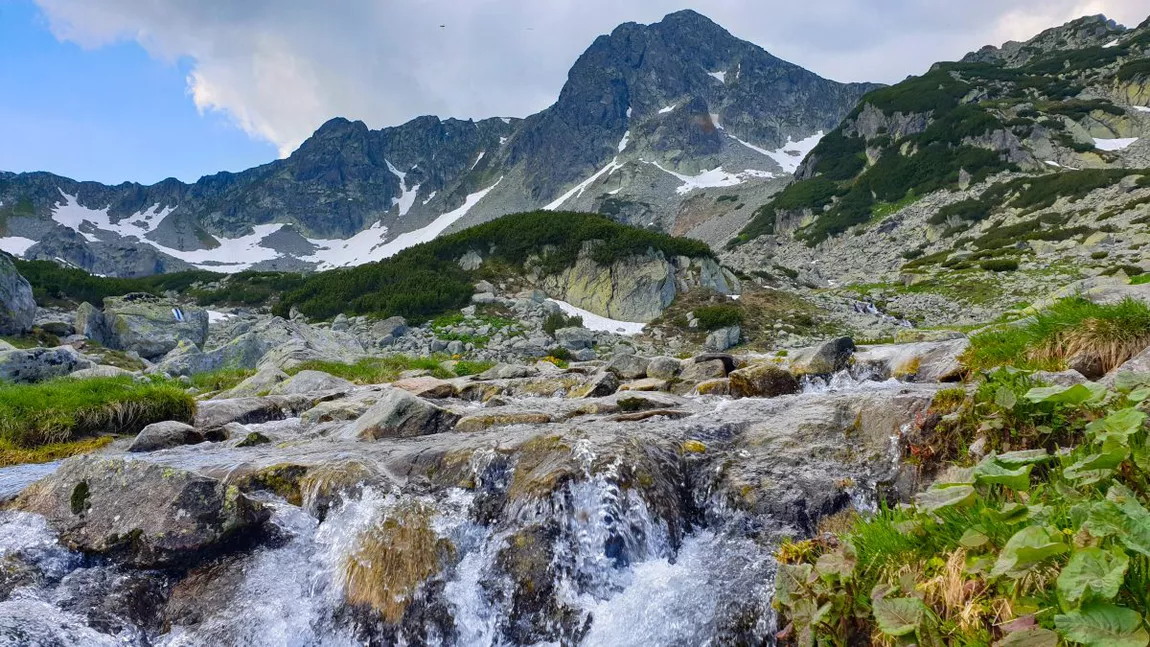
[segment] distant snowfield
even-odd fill
[[[27,250],[38,241],[22,237],[12,236],[10,237],[4,237],[0,238],[0,250],[16,256],[22,257]]]
[[[824,136],[824,131],[819,130],[816,134],[796,142],[789,137],[787,143],[775,151],[764,149],[732,136],[737,142],[754,151],[771,158],[788,174],[792,174],[796,172],[803,159],[810,153]]]
[[[674,111],[677,106],[675,105],[671,105],[663,108],[658,111],[659,114],[666,114],[671,112]]]
[[[399,178],[400,184],[403,191],[402,195],[398,198],[393,198],[393,205],[399,204],[399,216],[403,218],[414,204],[420,188],[418,184],[408,189],[406,182],[406,173],[400,171],[389,161],[385,160],[386,165],[391,172]],[[479,157],[482,158],[482,152]]]
[[[719,72],[708,72],[708,75],[717,80],[721,83],[725,83],[726,73],[724,70]]]
[[[133,237],[143,243],[201,269],[225,273],[234,273],[246,270],[258,262],[279,258],[280,252],[261,246],[262,240],[282,228],[282,224],[254,225],[252,234],[234,238],[216,237],[220,245],[213,249],[184,251],[167,247],[145,237],[174,209],[155,207],[112,223],[107,209],[102,210],[90,209],[79,204],[76,197],[61,192],[67,203],[54,209],[52,220],[81,234],[90,242],[99,242],[99,237],[90,232],[92,228],[108,231],[126,237]]]
[[[233,317],[234,315],[217,311],[209,310],[207,311],[209,323],[220,323]]]
[[[616,170],[620,169],[623,165],[618,163],[618,157],[615,157],[611,162],[591,176],[562,195],[554,201],[543,207],[543,210],[554,211],[558,209],[568,200],[582,195],[585,190],[597,179]],[[620,143],[621,151],[625,141]]]
[[[608,332],[630,336],[641,333],[646,324],[642,323],[620,321],[604,317],[572,305],[566,302],[553,299],[548,300],[557,304],[564,313],[570,316],[578,316],[582,318],[584,327],[590,330]]]
[[[751,178],[759,178],[770,179],[776,177],[771,172],[753,169],[749,169],[736,173],[732,173],[724,170],[720,167],[694,176],[689,176],[677,173],[664,167],[657,162],[648,162],[652,165],[666,173],[679,179],[683,184],[675,189],[678,194],[683,195],[697,189],[724,187],[739,185]]]
[[[1139,140],[1136,136],[1135,138],[1114,138],[1110,139],[1102,138],[1094,138],[1095,146],[1098,150],[1111,151],[1116,151],[1123,150]]]
[[[1138,106],[1133,106],[1133,108],[1137,111],[1143,112],[1150,113],[1150,107]]]
[[[409,247],[433,240],[452,224],[464,216],[481,200],[502,181],[502,177],[486,189],[470,194],[459,208],[440,216],[423,228],[400,234],[390,241],[385,242],[388,228],[378,223],[348,239],[307,239],[319,248],[315,253],[300,260],[319,264],[319,269],[327,269],[357,265],[386,259]]]

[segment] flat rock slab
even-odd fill
[[[186,471],[144,461],[86,456],[66,460],[54,474],[30,486],[15,501],[14,508],[44,516],[59,535],[61,542],[73,550],[121,558],[129,564],[143,569],[191,565],[211,557],[251,534],[270,517],[270,511],[262,505],[247,498],[236,488],[226,486],[220,481]]]

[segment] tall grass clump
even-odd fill
[[[428,371],[433,377],[445,379],[458,376],[441,365],[446,357],[425,357],[415,358],[397,355],[383,358],[366,358],[350,364],[339,362],[314,360],[302,363],[287,371],[290,375],[294,375],[304,370],[313,370],[320,371],[363,385],[388,383],[399,379],[401,374],[407,371],[419,370]]]
[[[161,382],[137,382],[129,377],[78,379],[65,378],[34,384],[9,384],[0,386],[0,450],[34,450],[45,446],[70,442],[101,434],[134,435],[150,423],[172,420],[189,422],[194,418],[195,404],[194,398],[178,386]]]
[[[984,370],[998,366],[1013,366],[1019,368],[1042,370],[1062,370],[1070,358],[1077,356],[1090,356],[1098,359],[1104,371],[1109,371],[1150,346],[1150,306],[1140,301],[1128,298],[1116,304],[1096,304],[1079,296],[1061,300],[1039,312],[1022,324],[998,328],[972,336],[970,347],[961,358],[969,370]]]

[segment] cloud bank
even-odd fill
[[[253,137],[274,143],[285,156],[333,115],[363,120],[375,128],[397,124],[423,114],[458,117],[525,116],[553,103],[573,62],[595,37],[626,21],[650,23],[684,6],[672,0],[340,0],[322,3],[306,0],[37,0],[57,37],[90,48],[133,39],[159,60],[188,63],[188,95],[201,112],[220,111]],[[1145,0],[969,0],[959,3],[930,0],[886,0],[881,3],[835,0],[795,3],[776,0],[712,0],[692,6],[742,38],[756,43],[775,54],[835,80],[893,82],[922,71],[937,60],[952,60],[983,45],[1025,39],[1048,27],[1085,15],[1101,13],[1130,26],[1146,19]]]

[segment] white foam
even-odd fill
[[[708,72],[708,75],[717,80],[721,83],[725,84],[726,72],[724,71],[717,72]]]
[[[678,194],[686,194],[697,189],[724,187],[738,185],[752,178],[760,178],[769,179],[775,177],[772,172],[753,169],[747,169],[741,172],[733,173],[724,170],[720,167],[692,176],[684,175],[670,170],[655,162],[649,162],[654,166],[680,180],[683,184],[675,189]]]
[[[1133,138],[1094,138],[1095,145],[1099,150],[1110,151],[1116,151],[1123,150],[1136,142],[1139,138],[1135,137]]]
[[[778,149],[771,151],[757,146],[733,136],[731,137],[749,149],[771,158],[787,173],[794,173],[802,161],[815,147],[824,135],[824,131],[819,130],[816,134],[796,142],[788,136],[788,142]]]
[[[665,114],[674,111],[677,106],[678,105],[671,105],[663,108],[658,111],[659,114]]]
[[[318,247],[315,253],[300,260],[318,263],[321,269],[351,266],[385,259],[409,247],[432,240],[465,215],[481,200],[502,181],[502,177],[491,186],[467,196],[463,204],[453,211],[443,214],[423,228],[400,234],[393,239],[385,242],[388,231],[380,222],[348,239],[308,239]]]
[[[629,142],[629,138],[632,131],[627,130],[618,144],[618,152],[623,152],[626,148]]]
[[[563,312],[570,316],[578,316],[582,318],[584,327],[589,330],[609,332],[628,336],[632,336],[641,333],[646,324],[611,319],[577,307],[564,301],[549,299],[558,305]]]
[[[0,250],[16,256],[22,257],[27,250],[38,241],[26,238],[15,236],[5,237],[0,238]]]
[[[623,167],[618,162],[618,158],[616,157],[604,167],[591,176],[562,195],[554,201],[543,207],[543,210],[548,210],[552,211],[556,210],[571,198],[581,196],[586,189],[596,180],[604,175]]]

